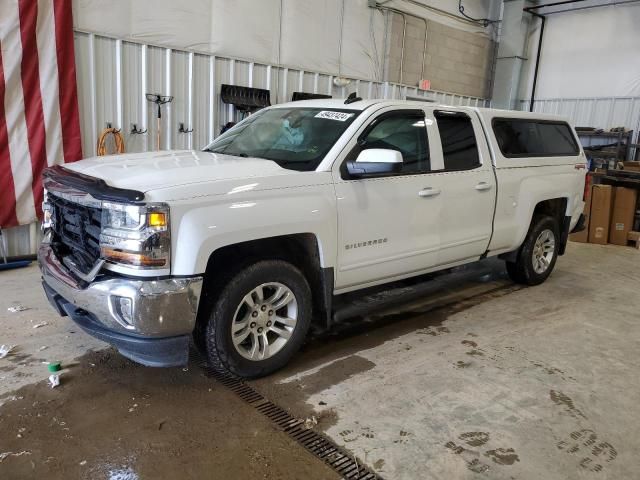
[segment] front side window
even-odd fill
[[[367,149],[389,149],[398,151],[402,154],[403,160],[400,174],[426,173],[430,171],[430,162],[429,147],[425,123],[424,113],[400,113],[385,116],[376,120],[360,139],[358,144],[350,154],[348,160],[354,160],[361,151]]]
[[[578,154],[579,150],[574,137],[568,124],[564,122],[518,119],[505,119],[494,119],[492,123],[494,133],[499,147],[503,155],[508,158],[519,157],[560,156],[573,156]]]
[[[324,157],[360,112],[355,110],[310,108],[273,108],[259,111],[223,134],[206,147],[204,151],[246,157],[262,158],[274,161],[284,168],[302,171],[315,170]]]
[[[442,147],[444,164],[444,169],[453,171],[474,169],[480,166],[478,150],[474,129],[470,118],[465,114],[460,112],[436,111],[434,115],[436,119],[440,135]]]

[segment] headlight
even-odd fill
[[[102,258],[111,262],[143,269],[168,268],[170,261],[170,247],[169,206],[164,204],[128,205],[109,202],[102,202],[102,230],[100,236],[100,249]]]
[[[46,189],[44,189],[43,198],[42,208],[43,212],[43,220],[41,225],[41,229],[44,234],[45,232],[53,226],[52,223],[53,217],[52,206],[48,200],[48,194]]]

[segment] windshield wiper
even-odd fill
[[[224,151],[219,151],[212,149],[205,149],[204,151],[210,152],[211,153],[215,153],[225,155],[236,156],[244,158],[248,158],[249,156],[248,154],[244,153],[236,153]]]

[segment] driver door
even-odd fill
[[[422,109],[388,109],[371,117],[345,149],[347,153],[334,164],[333,172],[337,200],[338,220],[338,266],[336,274],[336,290],[346,290],[368,284],[382,283],[428,269],[438,263],[439,234],[438,223],[442,207],[440,198],[441,176],[430,175],[431,165],[430,139],[437,138],[433,117]],[[385,148],[400,151],[404,160],[400,171],[361,178],[352,178],[346,168],[346,161],[355,160],[361,151],[370,148]]]

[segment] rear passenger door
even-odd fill
[[[486,142],[479,135],[482,130],[478,119],[474,113],[456,109],[446,110],[434,108],[433,113],[438,129],[442,163],[433,174],[439,176],[442,190],[442,207],[440,221],[440,242],[439,263],[443,265],[478,258],[486,251],[490,240],[496,194],[495,178]]]

